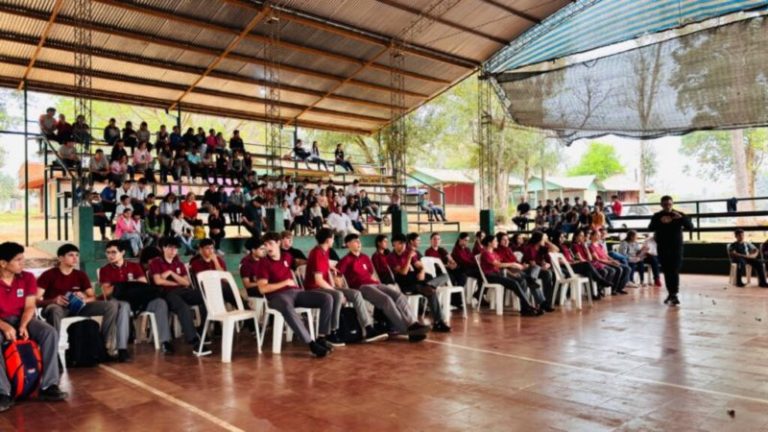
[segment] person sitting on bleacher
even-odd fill
[[[49,140],[56,140],[56,131],[57,121],[55,116],[56,112],[55,108],[52,107],[47,109],[45,114],[42,114],[39,118],[39,125],[41,133]]]
[[[183,145],[173,149],[175,152],[179,148],[186,148],[190,149],[194,147],[200,150],[196,135],[193,127],[189,127],[182,137]],[[202,157],[202,152],[201,155]]]
[[[383,311],[389,322],[394,332],[404,335],[408,334],[410,342],[417,342],[425,340],[429,327],[420,323],[414,315],[409,306],[407,297],[397,289],[387,285],[382,284],[380,280],[375,277],[373,264],[370,258],[361,252],[361,243],[357,234],[350,234],[344,239],[349,253],[338,262],[337,267],[339,274],[343,276],[351,289],[358,290],[364,299]]]
[[[230,223],[237,224],[239,223],[239,218],[243,211],[245,203],[245,198],[241,187],[238,183],[228,197],[226,206],[224,210],[229,214],[230,219]]]
[[[252,238],[261,238],[262,228],[266,225],[265,215],[262,207],[263,201],[261,197],[257,195],[252,197],[249,203],[244,210],[241,222],[249,232]]]
[[[152,172],[153,158],[148,149],[148,145],[147,141],[140,141],[137,150],[134,151],[132,159],[133,163],[133,170],[131,174],[131,180],[136,173],[139,172],[143,173],[145,179],[151,179],[154,181]]]
[[[106,228],[109,223],[109,220],[103,207],[99,193],[95,192],[91,192],[89,198],[89,204],[93,212],[94,226],[98,227],[101,236],[101,240],[104,241],[106,240]]]
[[[321,164],[324,170],[328,171],[329,169],[326,161],[321,158],[319,148],[317,141],[313,141],[312,145],[311,150],[307,159],[306,160],[307,164],[312,163],[317,163],[317,168],[319,171]]]
[[[160,206],[152,205],[147,212],[147,216],[145,220],[145,231],[149,237],[148,244],[157,244],[160,238],[166,235],[166,221],[160,213]]]
[[[85,117],[81,114],[76,117],[76,121],[73,127],[73,137],[78,143],[82,143],[87,153],[90,148],[91,138],[90,127],[85,121]]]
[[[117,184],[121,184],[125,180],[128,175],[132,176],[133,172],[132,167],[128,165],[128,155],[123,155],[118,159],[113,160],[110,166],[110,179],[114,181]]]
[[[218,140],[214,129],[209,129],[209,133],[206,137],[205,141],[207,148],[206,152],[212,154],[219,153],[218,144]]]
[[[174,180],[177,180],[176,173],[173,168],[174,162],[173,153],[169,146],[165,145],[158,149],[158,160],[160,171],[160,182],[166,184],[168,183],[168,174],[171,174]]]
[[[132,303],[138,307],[133,312],[147,311],[155,314],[155,324],[157,328],[158,339],[165,354],[173,354],[173,348],[171,342],[168,315],[168,306],[164,299],[155,296],[148,284],[145,273],[140,264],[125,260],[124,251],[124,242],[113,240],[106,244],[105,251],[107,259],[107,264],[100,268],[98,273],[99,279],[104,298],[118,305],[117,328],[117,340],[118,358],[122,361],[129,360],[128,343],[131,323]],[[120,300],[115,298],[115,291],[119,291]]]
[[[259,261],[256,271],[259,291],[265,296],[269,307],[281,313],[288,325],[310,349],[312,353],[318,357],[325,357],[334,347],[323,336],[330,334],[333,300],[329,294],[315,290],[311,291],[304,291],[297,286],[292,273],[286,262],[280,258],[280,235],[271,232],[264,235],[263,242],[267,252],[267,256]],[[319,309],[319,334],[317,340],[312,339],[299,314],[295,311],[296,307]]]
[[[73,140],[69,140],[64,142],[58,149],[58,153],[62,160],[62,161],[67,168],[73,168],[76,170],[78,177],[82,175],[82,168],[80,156],[79,156]]]
[[[166,145],[166,144],[170,145],[170,136],[165,125],[161,125],[160,130],[156,133],[156,137],[155,146]]]
[[[330,213],[327,219],[327,224],[334,232],[336,234],[343,238],[348,234],[353,233],[359,233],[353,225],[351,219],[343,212],[341,207],[335,206],[333,212]]]
[[[224,253],[221,249],[221,242],[226,236],[226,232],[225,230],[226,224],[225,220],[218,207],[210,206],[209,211],[208,223],[209,229],[209,237],[214,242],[216,250],[219,255],[224,255]]]
[[[109,164],[104,156],[103,149],[98,149],[89,161],[89,181],[91,186],[93,186],[94,182],[98,181],[102,182],[107,180],[109,173]]]
[[[198,206],[196,200],[196,196],[194,192],[188,192],[186,196],[185,195],[185,200],[180,203],[180,209],[182,214],[184,218],[188,223],[192,224],[198,220],[198,215],[199,211]]]
[[[57,365],[59,342],[56,329],[35,318],[37,291],[35,278],[31,273],[24,271],[24,248],[19,244],[11,242],[0,243],[0,345],[18,339],[32,339],[38,344],[43,368],[37,400],[51,402],[64,400],[69,396],[58,388],[60,374]],[[0,412],[8,411],[14,404],[5,360],[0,362]]]
[[[360,212],[359,203],[357,203],[356,198],[353,197],[352,201],[347,205],[342,208],[344,212],[351,222],[352,226],[360,233],[366,233],[367,231],[364,226]]]
[[[431,311],[434,331],[443,332],[450,332],[451,328],[443,321],[437,288],[438,284],[432,285],[427,280],[423,265],[417,258],[417,251],[408,248],[406,236],[402,234],[394,234],[392,237],[393,251],[386,256],[387,265],[394,275],[395,281],[403,292],[409,294],[420,294],[427,298]],[[436,277],[437,284],[443,280]]]
[[[177,315],[181,326],[185,341],[194,347],[198,346],[200,341],[193,319],[191,306],[199,306],[201,323],[205,321],[206,311],[202,294],[198,289],[193,289],[185,266],[178,257],[177,253],[180,246],[179,240],[175,238],[163,238],[160,243],[162,255],[150,260],[148,273],[152,284],[163,290],[163,295],[171,311]]]
[[[746,266],[749,264],[758,275],[759,287],[764,288],[768,288],[768,282],[766,282],[765,263],[760,257],[760,251],[751,242],[745,241],[745,235],[743,229],[738,229],[734,231],[735,241],[728,246],[728,250],[731,261],[737,264],[737,275],[736,286],[741,287],[745,286],[742,278],[746,273]]]
[[[192,255],[194,250],[193,244],[194,236],[193,228],[182,216],[181,210],[176,210],[173,214],[173,218],[171,224],[171,232],[174,236],[184,247],[184,251],[186,256]]]
[[[380,208],[377,203],[372,202],[368,196],[367,192],[365,190],[361,189],[359,193],[359,201],[362,212],[362,214],[366,214],[373,218],[377,222],[381,222],[382,220],[380,212]]]
[[[131,149],[132,152],[138,144],[138,138],[136,132],[133,128],[131,121],[126,121],[125,126],[122,131],[122,139],[127,147]]]
[[[298,160],[306,162],[309,157],[310,157],[310,153],[303,147],[303,142],[301,139],[297,139],[294,145],[293,150],[294,157]]]
[[[315,237],[318,243],[310,252],[307,262],[304,284],[304,288],[309,291],[315,290],[327,293],[333,298],[333,312],[331,321],[331,332],[327,339],[332,345],[343,346],[344,342],[339,332],[341,310],[345,302],[352,303],[357,315],[357,319],[364,332],[365,342],[373,342],[387,337],[386,333],[374,328],[373,319],[360,292],[349,288],[344,288],[340,281],[332,274],[336,270],[330,266],[329,252],[334,242],[333,233],[330,229],[325,228],[318,231]]]
[[[56,124],[56,140],[60,143],[65,143],[73,139],[73,128],[71,124],[66,121],[66,117],[64,114],[60,114],[58,120]]]
[[[191,174],[190,182],[195,182],[194,178],[199,177],[204,180],[203,176],[202,165],[202,159],[198,151],[198,149],[193,147],[186,155],[190,176]]]
[[[104,343],[108,350],[110,355],[114,355],[116,350],[114,340],[115,330],[118,308],[116,304],[97,300],[89,278],[86,273],[76,268],[79,263],[79,250],[75,245],[67,243],[57,249],[58,265],[44,272],[37,281],[37,290],[38,306],[42,308],[42,316],[59,332],[62,319],[68,316],[102,316],[101,332]]]
[[[104,129],[103,136],[103,140],[109,145],[114,145],[116,141],[120,138],[120,129],[116,125],[116,121],[114,118],[110,118],[108,124]]]
[[[151,133],[148,128],[147,122],[142,121],[138,130],[135,132],[137,140],[137,146],[144,142],[148,144],[151,138]]]
[[[115,229],[114,238],[129,243],[134,257],[138,257],[139,253],[143,247],[143,243],[141,235],[140,226],[135,224],[133,218],[132,210],[129,206],[124,208],[117,218],[115,225]]]
[[[338,143],[334,153],[335,157],[335,164],[342,167],[348,172],[353,172],[354,170],[352,164],[345,158],[345,154],[341,143]]]
[[[110,179],[107,184],[104,188],[100,193],[101,201],[104,211],[111,213],[109,219],[110,221],[114,219],[117,202],[117,190],[116,183]]]
[[[129,195],[125,194],[122,186],[118,191],[119,194],[121,194],[120,197],[119,204],[116,206],[115,215],[118,216],[122,215],[125,209],[133,209]]]
[[[230,139],[229,144],[229,149],[233,154],[237,151],[245,152],[244,143],[240,135],[239,130],[234,130],[233,135]]]
[[[183,137],[180,131],[180,127],[176,125],[177,126],[173,126],[172,131],[168,138],[165,142],[161,141],[158,133],[158,138],[157,147],[159,153],[159,147],[169,146],[173,149],[181,148],[185,146]]]
[[[190,165],[187,158],[186,149],[179,149],[174,156],[174,160],[173,164],[175,175],[175,179],[181,184],[182,173],[185,176],[188,182],[192,182],[191,170]]]
[[[135,182],[130,181],[129,186],[128,195],[130,198],[130,202],[134,209],[134,213],[144,217],[146,208],[147,208],[145,204],[147,198],[151,195],[153,196],[147,188],[147,183],[146,179],[142,178]]]

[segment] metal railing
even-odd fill
[[[72,203],[74,203],[75,192],[79,178],[63,160],[57,150],[52,144],[48,138],[43,135],[29,135],[26,140],[33,140],[38,142],[38,147],[43,156],[43,212],[45,240],[49,240],[49,197],[48,184],[50,179],[55,179],[57,236],[57,240],[62,240],[62,213],[64,217],[63,225],[64,233],[64,239],[68,240],[69,213],[71,210],[68,205],[68,198],[72,197]],[[61,179],[69,179],[70,185],[70,189],[68,192],[62,192],[61,187]],[[61,167],[64,177],[53,177],[54,163]],[[49,163],[49,154],[53,155],[55,159],[50,165]],[[67,196],[68,193],[72,195]]]

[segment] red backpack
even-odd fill
[[[37,343],[30,339],[7,342],[3,344],[3,354],[5,362],[6,370],[11,386],[11,397],[18,399],[37,395],[42,377],[43,369],[41,354],[39,349]]]

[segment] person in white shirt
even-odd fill
[[[359,182],[359,180],[355,179],[352,184],[351,184],[346,187],[345,193],[346,197],[359,195],[360,191]]]
[[[330,213],[326,221],[327,225],[337,234],[344,238],[348,234],[353,233],[358,234],[358,231],[354,227],[350,218],[346,214],[342,213],[342,208],[337,206],[334,212]]]
[[[645,262],[650,265],[653,274],[654,282],[654,287],[661,287],[660,274],[660,266],[658,256],[658,251],[657,244],[654,237],[654,233],[650,233],[643,244],[643,248],[646,253],[645,258]]]
[[[194,250],[192,243],[193,237],[193,229],[191,225],[183,219],[180,210],[176,210],[173,215],[173,220],[171,224],[171,231],[182,243],[185,249],[187,255],[192,255]]]

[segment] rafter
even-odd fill
[[[301,116],[310,111],[315,110],[315,107],[324,100],[328,95],[332,94],[345,84],[346,81],[353,79],[357,75],[363,71],[366,67],[379,59],[383,55],[389,51],[389,48],[385,48],[372,57],[369,61],[362,65],[343,82],[339,83],[329,90],[321,97],[309,106],[302,110],[299,114],[295,116],[292,122],[295,123]]]
[[[57,0],[54,4],[49,18],[42,32],[38,43],[32,55],[20,81],[17,89],[22,90],[24,83],[35,64],[35,63],[40,52],[63,5],[63,0]]]
[[[226,58],[249,33],[266,17],[270,10],[268,7],[265,7],[252,18],[245,27],[227,46],[208,66],[204,72],[185,90],[169,108],[169,110],[173,109],[206,77],[217,67],[222,60]]]
[[[93,56],[129,63],[139,64],[195,75],[203,74],[204,69],[198,67],[145,57],[127,53],[96,48],[92,48]],[[213,71],[208,76],[220,79],[261,86],[270,86],[266,81],[242,75],[219,71]],[[368,106],[374,108],[390,110],[390,104],[339,95],[330,95],[326,98],[357,105]],[[0,40],[8,41],[32,45],[37,44],[37,38],[18,33],[0,31]],[[296,86],[281,84],[280,87],[282,91],[309,96],[318,97],[324,95],[322,91]],[[70,52],[74,52],[77,48],[73,44],[49,38],[46,43],[47,48]]]
[[[541,23],[541,19],[538,18],[526,12],[513,7],[502,3],[496,0],[480,0],[485,3],[496,7],[505,11],[512,15],[519,17],[528,21],[532,23],[537,24]]]
[[[219,32],[225,34],[239,36],[240,31],[236,28],[201,20],[197,18],[149,6],[136,4],[129,1],[105,0],[92,0],[117,8],[176,22],[187,25]],[[281,40],[275,43],[279,47],[316,56],[359,65],[366,63],[366,61],[351,56]],[[443,84],[447,84],[451,82],[443,79],[408,71],[401,71],[404,76],[425,81]],[[269,38],[265,36],[248,32],[245,36],[246,39],[261,43],[267,43]],[[368,66],[372,69],[377,69],[389,73],[392,68],[386,65],[373,63]],[[252,9],[260,13],[270,6],[265,7]]]
[[[464,25],[450,21],[444,18],[424,14],[419,9],[391,0],[374,0],[379,3],[404,11],[417,16],[422,15],[431,20],[466,33],[483,38],[501,45],[506,45],[509,41]]]
[[[85,96],[92,99],[110,102],[121,102],[162,109],[174,101],[170,100],[94,89],[89,91]],[[195,113],[254,121],[263,122],[267,120],[260,114],[252,112],[219,108],[215,109],[204,105],[185,103],[184,108],[185,112]],[[43,92],[65,96],[74,96],[76,92],[75,87],[51,82],[37,81],[30,81],[26,83],[29,90]],[[364,135],[370,135],[370,130],[349,127],[345,127],[334,124],[318,122],[303,122],[304,127]],[[15,88],[18,78],[0,75],[0,86],[5,87]],[[291,119],[280,119],[284,123]]]
[[[87,72],[90,77],[114,81],[119,83],[124,82],[162,89],[185,91],[189,86],[145,78],[140,78],[123,74],[95,70],[91,70]],[[199,87],[194,87],[192,93],[262,104],[267,103],[266,99],[245,95],[241,93],[235,93]],[[321,108],[316,108],[317,113],[340,118],[376,123],[386,122],[388,117],[378,117]],[[75,69],[70,66],[61,64],[39,61],[37,65],[37,69],[71,74],[75,74]],[[26,65],[26,60],[18,57],[0,55],[0,64]],[[280,101],[281,107],[288,109],[301,110],[307,109],[307,105]]]
[[[128,31],[92,22],[88,23],[77,23],[72,18],[60,16],[57,21],[62,25],[74,26],[78,25],[100,33],[117,36],[140,41],[198,53],[216,58],[219,54],[219,49],[210,47],[190,44],[184,41],[160,37],[155,35]],[[282,71],[333,81],[344,81],[345,77],[295,66],[281,65]],[[47,14],[38,10],[28,8],[5,5],[0,5],[0,11],[18,16],[42,20],[47,20]],[[390,87],[360,80],[351,80],[346,83],[348,84],[383,92],[391,92]],[[239,54],[230,53],[229,58],[256,65],[262,65],[267,64],[265,60],[255,57]],[[425,98],[429,95],[411,91],[404,91],[405,95],[416,98]]]
[[[381,46],[388,47],[392,37],[386,35],[378,34],[372,31],[355,27],[345,23],[335,22],[329,19],[312,15],[308,13],[283,6],[272,6],[281,11],[281,18],[308,27],[317,29],[349,39]],[[408,42],[401,50],[409,54],[467,69],[474,69],[480,66],[480,62],[424,46]],[[248,0],[222,0],[228,3],[244,8],[256,9],[263,7]]]

